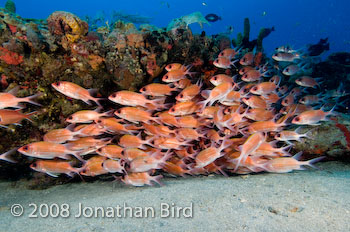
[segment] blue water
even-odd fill
[[[82,1],[62,0],[58,1],[36,0],[32,1],[24,0],[14,0],[17,7],[17,12],[21,17],[36,18],[46,18],[53,12],[59,10],[69,11],[81,17],[87,15],[94,16],[100,11],[105,11],[106,15],[113,10],[122,11],[129,14],[138,14],[145,16],[152,17],[151,24],[161,27],[166,27],[169,22],[173,19],[199,10],[204,15],[210,13],[214,13],[222,17],[222,21],[214,22],[209,26],[205,25],[203,29],[208,34],[214,34],[226,31],[228,26],[234,26],[234,31],[232,35],[236,36],[237,32],[243,31],[243,21],[245,17],[249,17],[251,24],[251,39],[256,37],[261,27],[268,27],[275,26],[276,31],[269,35],[264,41],[265,50],[269,53],[277,46],[285,44],[289,44],[295,48],[301,48],[307,44],[316,43],[322,38],[329,37],[331,51],[326,54],[338,51],[345,51],[350,52],[350,0],[344,0],[253,0],[230,1],[210,0],[195,1],[183,0],[173,0],[163,1],[159,0],[137,1],[101,0],[97,1],[89,0]],[[199,33],[202,29],[197,25],[190,26],[194,31]]]

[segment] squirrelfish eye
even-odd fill
[[[294,120],[298,122],[299,120],[300,122],[300,117],[296,117]]]
[[[183,94],[180,94],[179,97],[182,98],[184,97]]]
[[[167,76],[166,74],[165,79],[168,79],[168,75]]]
[[[28,146],[24,146],[23,149],[24,150],[28,150]]]
[[[67,118],[70,120],[72,120],[74,118],[71,116]]]
[[[102,120],[98,120],[97,123],[102,123]]]
[[[35,168],[37,165],[36,163],[33,163],[32,166],[33,167]]]
[[[257,91],[258,89],[259,88],[255,87],[254,86],[253,91]]]
[[[169,67],[171,70],[172,66],[173,65],[168,65],[168,69]]]
[[[172,112],[175,112],[175,109],[173,108],[169,110]]]
[[[115,111],[119,114],[121,113],[121,110],[119,110]]]
[[[276,135],[277,137],[281,137],[281,135],[279,134]]]
[[[289,68],[285,68],[287,69],[284,71],[289,72]]]
[[[212,79],[217,80],[217,77],[216,76]]]
[[[96,151],[101,152],[102,152],[102,148],[100,148]]]
[[[60,82],[57,82],[56,85],[59,86],[60,86]]]
[[[146,90],[146,88],[144,87],[140,90],[143,92],[147,91]]]

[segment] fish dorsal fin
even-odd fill
[[[12,89],[8,91],[8,93],[14,95],[15,97],[18,92],[20,88],[20,86],[17,86]]]

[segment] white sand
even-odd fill
[[[56,232],[69,231],[99,232],[106,231],[251,231],[350,231],[350,166],[337,162],[330,162],[317,165],[324,170],[299,171],[287,174],[266,174],[226,177],[214,176],[210,177],[168,178],[162,180],[165,186],[161,187],[131,187],[116,183],[98,181],[91,183],[69,184],[53,187],[46,190],[28,190],[23,187],[26,183],[20,182],[16,183],[16,187],[11,187],[14,183],[6,182],[0,183],[0,231]],[[154,218],[139,218],[121,217],[107,218],[100,215],[98,218],[74,217],[78,212],[78,203],[91,207],[100,206],[105,208],[126,204],[133,207],[153,207],[156,214]],[[37,211],[38,218],[28,218],[30,213],[34,208],[29,206],[30,202],[38,205],[55,203],[59,205],[70,204],[70,218],[41,218]],[[174,203],[178,206],[189,206],[193,202],[193,218],[161,218],[160,203]],[[26,212],[20,217],[11,216],[10,210],[11,204],[22,204]]]

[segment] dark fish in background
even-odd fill
[[[206,20],[210,22],[216,22],[217,20],[221,20],[221,17],[215,14],[207,14],[205,17]]]
[[[308,50],[308,55],[311,56],[318,56],[324,52],[329,50],[329,45],[328,38],[324,38],[326,39],[320,39],[320,40],[317,44],[311,45],[309,45]]]
[[[275,31],[274,25],[272,28],[264,28],[263,33],[261,36],[263,37],[261,38],[265,38],[273,31]]]

